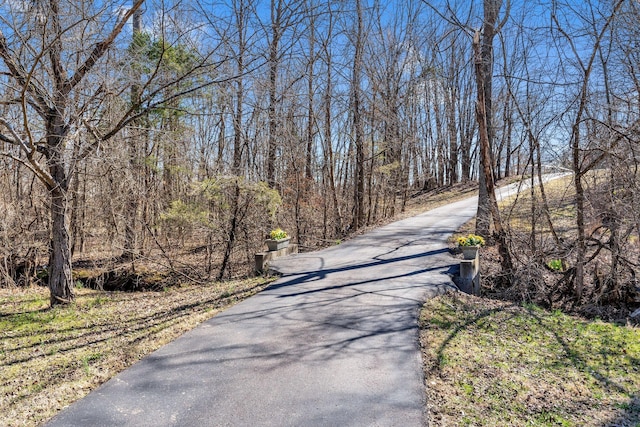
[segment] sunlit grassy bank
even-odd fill
[[[421,333],[431,426],[640,426],[640,329],[596,320],[592,321],[530,306],[521,307],[508,302],[490,300],[457,294],[450,294],[427,301],[421,313]]]

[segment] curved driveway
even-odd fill
[[[228,309],[140,361],[61,413],[50,422],[49,426],[417,426],[428,424],[424,414],[424,385],[418,339],[418,310],[425,299],[453,286],[447,270],[458,262],[448,252],[446,240],[456,229],[475,215],[477,198],[470,198],[383,227],[339,245],[321,251],[282,258],[271,264],[283,276],[264,291]]]

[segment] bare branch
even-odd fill
[[[21,164],[29,169],[45,186],[49,191],[56,186],[54,179],[51,176],[35,159],[31,158],[26,159],[18,157],[10,153],[5,151],[6,152],[0,152],[0,156],[3,156],[13,160]]]
[[[136,0],[131,7],[123,16],[113,29],[111,33],[102,41],[96,44],[94,49],[84,63],[79,67],[71,78],[65,83],[63,92],[67,94],[76,86],[93,67],[97,62],[105,53],[113,43],[116,37],[120,34],[126,23],[142,5],[145,0]]]
[[[507,0],[506,3],[506,8],[505,13],[503,18],[496,28],[496,33],[499,33],[508,20],[509,16],[510,16],[511,4],[511,0]]]
[[[19,143],[18,142],[11,139],[4,135],[5,134],[0,133],[0,141],[10,144],[15,145],[19,145]]]
[[[447,10],[450,14],[448,16],[442,13],[439,9],[432,5],[429,1],[423,0],[423,2],[445,21],[451,25],[459,28],[466,32],[468,36],[473,36],[474,32],[475,31],[473,27],[460,21],[456,14],[452,10],[450,5],[447,1]]]
[[[35,85],[31,80],[31,73],[27,72],[11,54],[5,38],[1,28],[0,29],[0,56],[9,70],[12,77],[16,79],[22,88],[23,92],[25,91],[29,93],[34,97],[37,104],[32,104],[38,113],[43,117],[48,107],[47,98],[44,92]]]
[[[13,143],[11,144],[18,145],[28,156],[31,151],[26,144],[13,128],[10,123],[3,118],[0,117],[0,125],[3,125],[9,132],[14,139],[13,140],[7,139],[2,139],[6,142]]]

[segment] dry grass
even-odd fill
[[[202,285],[176,286],[160,292],[123,293],[78,289],[75,303],[66,307],[48,308],[48,290],[44,288],[0,289],[0,393],[0,426],[35,426],[47,420],[60,410],[135,362],[228,306],[257,292],[266,286],[267,279],[254,279]]]
[[[68,307],[49,308],[49,294],[46,288],[39,287],[0,289],[0,415],[0,426],[34,426],[44,422],[61,409],[81,397],[133,363],[230,305],[257,292],[266,286],[267,279],[255,279],[198,285],[174,285],[190,275],[198,276],[198,271],[190,273],[189,265],[203,265],[203,253],[188,252],[179,254],[180,266],[186,273],[174,274],[161,264],[162,258],[145,260],[145,265],[136,266],[136,274],[131,273],[132,267],[107,261],[112,254],[96,254],[75,264],[74,273],[77,280],[87,280],[111,270],[130,272],[122,278],[134,277],[140,281],[140,288],[157,290],[153,292],[108,292],[78,288],[76,302]],[[423,193],[411,199],[403,213],[390,221],[411,216],[450,202],[475,195],[474,184],[464,184],[444,190]],[[234,271],[242,267],[233,265]],[[99,262],[94,259],[107,259]]]
[[[504,199],[500,204],[506,221],[514,232],[529,233],[534,225],[537,232],[542,236],[548,235],[550,231],[548,222],[542,210],[542,196],[540,187],[536,186],[533,190],[528,189],[515,196]],[[572,176],[566,176],[543,184],[549,208],[549,215],[555,228],[565,233],[575,230],[575,209],[574,205],[575,195],[575,190],[573,186]]]
[[[449,294],[427,301],[421,314],[421,336],[431,426],[609,426],[630,427],[640,425],[640,329],[569,316],[557,311],[551,312],[532,306],[519,306],[512,303],[456,294]]]
[[[541,239],[550,236],[550,229],[547,217],[543,209],[543,201],[540,187],[536,185],[533,189],[526,189],[517,195],[505,199],[500,202],[502,214],[512,230],[517,233],[530,233],[534,226]],[[575,190],[572,174],[543,183],[549,210],[549,217],[560,238],[571,237],[575,234],[576,227],[575,214]],[[597,189],[607,177],[605,170],[595,170],[587,173],[583,178],[583,185],[587,195]],[[595,220],[594,212],[587,203],[587,220]],[[530,180],[525,181],[529,184]]]
[[[592,170],[583,177],[585,192],[584,228],[586,245],[583,286],[581,297],[577,299],[574,284],[577,262],[577,225],[573,176],[567,176],[545,183],[545,189],[547,204],[544,204],[540,189],[525,189],[516,197],[508,198],[501,203],[503,223],[509,231],[511,253],[516,267],[508,284],[503,280],[504,276],[498,263],[489,255],[483,265],[483,276],[494,294],[504,292],[506,297],[535,302],[546,307],[575,311],[593,317],[597,316],[613,319],[623,318],[640,305],[640,289],[637,285],[637,260],[640,255],[640,249],[636,243],[638,239],[636,212],[637,206],[625,191],[611,191],[611,170]]]
[[[561,257],[570,263],[571,243],[575,238],[575,193],[571,176],[545,183],[550,218],[560,242],[569,242],[567,248],[557,247],[542,205],[540,189],[527,190],[501,203],[503,218],[511,233],[513,254],[518,266],[513,276],[520,280],[517,285],[504,283],[499,257],[495,246],[482,249],[483,291],[505,298],[501,300],[450,294],[428,301],[421,312],[421,339],[431,426],[593,426],[640,427],[640,328],[631,324],[627,306],[596,306],[597,310],[586,307],[569,305],[576,312],[589,313],[591,320],[552,309],[546,310],[532,304],[523,304],[512,301],[537,301],[540,288],[550,295],[559,290],[553,284],[564,274],[542,265]],[[584,180],[588,192],[597,192],[606,171],[593,171]],[[587,205],[588,230],[595,230],[599,224],[598,206]],[[474,220],[457,231],[462,235],[473,231]],[[604,322],[593,317],[602,314],[621,322]],[[546,257],[542,260],[532,260],[534,249]],[[563,306],[561,300],[549,307]],[[535,240],[530,239],[535,229]]]
[[[566,316],[557,311],[547,312],[533,306],[521,307],[508,302],[449,295],[427,302],[421,316],[421,337],[432,426],[484,425],[489,426],[559,425],[574,426],[640,426],[640,332],[636,329]],[[229,305],[262,289],[267,284],[263,278],[212,284],[169,287],[160,292],[106,292],[78,289],[77,302],[73,306],[48,309],[48,290],[41,288],[0,290],[0,415],[0,426],[33,426],[44,422],[65,406],[82,397],[115,374]],[[425,193],[411,199],[397,219],[414,215],[450,202],[476,194],[474,185],[459,185],[444,191]],[[570,183],[559,181],[547,184],[553,207],[554,223],[571,214],[569,205],[562,208],[560,203],[571,198]],[[526,219],[531,217],[526,194],[522,194],[509,216],[513,227],[519,221],[526,232]],[[168,283],[168,278],[160,274],[157,289]],[[461,232],[472,231],[473,220]]]

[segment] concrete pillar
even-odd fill
[[[289,246],[280,250],[263,252],[255,254],[255,269],[256,273],[260,274],[264,272],[268,269],[268,262],[277,258],[287,255],[291,254],[298,253],[298,244],[289,244]]]
[[[459,287],[462,292],[478,296],[480,293],[480,283],[479,260],[479,252],[474,259],[468,260],[462,260],[460,263],[460,283]]]

